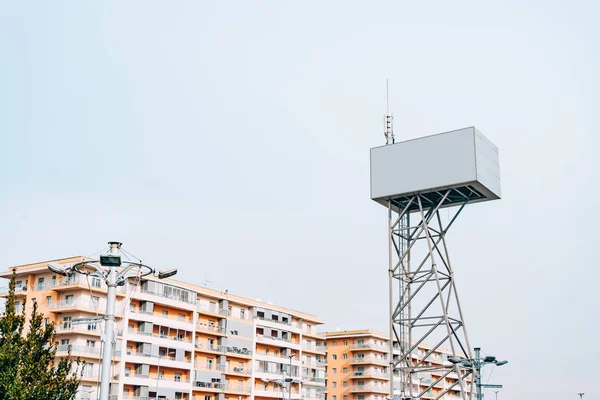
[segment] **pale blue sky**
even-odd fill
[[[506,384],[498,399],[575,399],[578,391],[586,392],[586,400],[600,398],[596,365],[600,355],[597,288],[599,273],[593,253],[597,244],[599,163],[600,55],[597,2],[509,2],[188,2],[45,2],[3,1],[0,5],[0,210],[0,270],[15,264],[95,252],[109,240],[118,240],[147,263],[162,268],[178,266],[179,279],[199,283],[207,276],[212,287],[318,314],[331,330],[369,327],[385,331],[387,306],[386,210],[369,199],[369,148],[384,144],[381,121],[385,108],[385,78],[389,78],[397,139],[402,140],[474,125],[500,148],[504,199],[467,209],[448,237],[471,342],[511,363],[494,371],[490,382]]]

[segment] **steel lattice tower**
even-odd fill
[[[473,398],[473,368],[451,363],[438,355],[437,349],[449,351],[452,356],[469,359],[472,355],[455,281],[446,238],[447,233],[467,204],[500,198],[500,180],[497,148],[478,131],[472,127],[459,130],[371,149],[371,197],[388,209],[389,275],[389,307],[390,355],[390,398],[411,399],[431,398],[438,399],[449,393],[465,400]],[[399,372],[399,388],[394,392],[394,370]]]

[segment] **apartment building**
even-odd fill
[[[171,279],[159,280],[150,278],[130,279],[117,289],[116,343],[112,363],[111,399],[264,400],[287,397],[294,400],[317,399],[324,389],[326,356],[323,337],[315,331],[322,322],[313,315]],[[65,356],[68,350],[85,361],[85,369],[78,395],[78,399],[96,399],[98,393],[103,323],[80,319],[104,315],[106,303],[106,285],[101,279],[74,274],[63,277],[50,272],[45,261],[15,267],[17,272],[16,289],[17,296],[28,296],[28,308],[36,301],[47,323],[55,323],[59,356]],[[86,260],[83,256],[51,261],[64,265]],[[13,267],[0,275],[9,280]],[[5,287],[0,295],[7,296]]]
[[[389,357],[389,336],[367,329],[363,330],[329,332],[325,332],[325,340],[319,344],[327,346],[327,377],[326,388],[327,400],[384,400],[389,397],[390,390]],[[442,375],[433,371],[421,373],[413,377],[412,385],[415,394],[423,391],[433,382],[437,381]],[[453,372],[422,397],[428,399],[436,399],[445,387],[449,387],[457,380],[457,376]],[[446,361],[450,351],[440,349],[436,349],[428,359],[426,366],[443,365]],[[424,345],[414,350],[412,355],[413,363],[422,359],[432,347]],[[393,372],[393,384],[395,397],[399,397],[400,377],[397,370]],[[446,400],[458,398],[460,394],[460,389],[458,385],[454,389],[440,398]],[[395,343],[393,352],[396,357],[400,354],[399,348]]]

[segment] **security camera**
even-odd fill
[[[177,270],[176,268],[174,269],[159,271],[158,272],[158,277],[159,279],[163,279],[168,278],[177,274]]]
[[[48,263],[48,269],[55,273],[60,275],[63,276],[67,276],[68,270],[70,270],[66,267],[60,264],[52,262]]]

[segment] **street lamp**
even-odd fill
[[[498,395],[499,391],[494,391],[495,393],[495,400],[499,399],[498,398]]]
[[[165,355],[169,356],[172,354],[176,354],[175,350],[169,350],[164,354],[160,354],[160,349],[159,351],[157,367],[157,374],[156,393],[155,398],[158,400],[158,393],[160,374],[160,361]]]
[[[576,393],[579,395],[580,399],[581,400],[582,400],[583,397],[585,393]]]
[[[123,261],[121,257],[121,242],[108,242],[109,246],[108,253],[100,255],[99,260],[86,260],[67,266],[56,263],[48,263],[48,269],[64,277],[71,273],[77,273],[91,277],[96,277],[104,280],[107,286],[107,300],[105,316],[100,318],[105,320],[104,346],[102,356],[102,363],[99,400],[109,400],[111,359],[113,350],[116,296],[116,287],[125,285],[127,279],[134,276],[139,278],[153,274],[161,279],[174,275],[178,270],[160,271],[158,272],[152,268],[139,262]]]
[[[289,363],[290,371],[289,369],[290,377],[286,379],[284,375],[284,381],[287,382],[288,386],[288,399],[292,400],[291,399],[291,394],[292,384],[293,378],[291,377],[292,373],[292,359],[295,355],[296,357],[296,353],[292,353],[291,355],[288,355],[289,359]]]
[[[499,361],[493,356],[487,356],[482,359],[480,355],[480,348],[474,348],[475,356],[473,359],[462,359],[458,357],[454,356],[448,357],[447,359],[450,363],[455,364],[459,364],[466,367],[474,367],[475,371],[475,383],[477,392],[476,397],[477,400],[482,400],[482,396],[481,391],[482,387],[489,387],[501,388],[501,385],[489,385],[481,383],[481,369],[487,364],[493,364],[497,366],[502,366],[509,362],[505,360]]]

